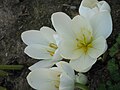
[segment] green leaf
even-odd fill
[[[110,60],[109,61],[107,67],[107,68],[110,73],[110,77],[111,75],[112,80],[116,81],[120,81],[120,79],[119,68],[117,64],[115,64],[115,59],[114,58]]]
[[[115,59],[113,57],[112,59],[108,61],[107,69],[111,72],[109,73],[114,73],[114,71],[118,70],[118,66],[119,65],[115,64]]]
[[[120,90],[120,83],[114,85],[112,85],[108,87],[108,90]]]

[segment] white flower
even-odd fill
[[[96,14],[96,13],[106,11],[110,12],[111,10],[109,4],[105,1],[91,0],[82,0],[81,5],[80,3],[79,11],[80,15],[84,16],[85,17],[89,18]]]
[[[23,32],[21,36],[22,39],[25,44],[28,45],[25,49],[24,52],[29,56],[36,59],[47,59],[45,60],[40,61],[29,68],[32,69],[30,70],[40,67],[50,67],[57,62],[62,59],[60,55],[60,53],[56,42],[53,36],[56,35],[56,32],[50,28],[48,27],[43,27],[39,30],[41,31],[35,30],[31,30]]]
[[[62,57],[64,57],[66,59],[71,59],[70,62],[71,66],[77,71],[81,72],[85,72],[89,70],[91,67],[96,61],[99,56],[104,53],[107,47],[106,40],[106,39],[110,34],[111,33],[110,28],[112,27],[112,23],[111,18],[109,14],[109,12],[105,11],[103,12],[101,12],[96,15],[89,20],[88,19],[83,17],[83,16],[78,15],[76,16],[71,20],[69,16],[64,13],[60,12],[54,13],[51,18],[52,20],[53,25],[58,34],[62,39],[61,42],[58,47],[59,47]]]
[[[93,28],[95,28],[95,30],[97,30],[98,31],[98,34],[100,34],[103,35],[104,37],[107,38],[108,36],[110,36],[111,33],[112,31],[112,19],[111,19],[111,15],[110,14],[111,9],[108,3],[106,1],[98,1],[98,0],[82,0],[81,4],[80,4],[80,7],[79,7],[79,13],[80,13],[80,15],[84,16],[86,18],[91,21],[90,22],[92,21],[93,23],[90,24],[93,26]],[[100,21],[99,25],[97,25],[97,29],[95,27],[96,27],[96,24],[95,23],[98,23]],[[107,33],[106,32],[104,32],[106,27],[107,28]],[[103,14],[99,14],[99,13],[103,13]],[[103,24],[105,27],[102,26]],[[98,16],[98,15],[101,15],[101,16]],[[98,17],[101,17],[101,18],[98,18]],[[101,29],[101,28],[104,28],[104,29]],[[106,24],[107,22],[108,24]],[[97,30],[98,28],[99,30]],[[104,31],[101,30],[104,30]],[[103,32],[104,32],[104,35]],[[102,21],[102,23],[101,22]],[[108,30],[108,29],[110,29]],[[94,20],[93,20],[94,19]],[[106,26],[105,26],[106,25]],[[101,33],[102,33],[102,34]]]
[[[65,62],[59,62],[58,64],[57,62],[57,67],[49,68],[50,69],[46,68],[40,68],[36,69],[29,73],[28,77],[27,75],[27,80],[30,86],[35,89],[40,90],[74,90],[75,80],[75,74],[73,69]]]

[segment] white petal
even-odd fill
[[[79,13],[80,15],[85,17],[86,18],[90,19],[96,12],[92,9],[82,6],[81,6],[79,10]],[[97,9],[97,8],[96,7],[96,9]]]
[[[81,55],[81,57],[75,60],[71,60],[70,63],[71,67],[75,70],[79,72],[87,72],[90,68],[96,61],[98,59],[91,58],[90,56],[86,55]]]
[[[105,53],[107,51],[108,47],[107,43],[106,41],[104,52],[102,53]]]
[[[47,40],[51,43],[55,43],[55,39],[54,39],[53,35],[57,33],[52,29],[48,27],[44,27],[46,26],[42,27],[40,30],[40,32],[44,37],[45,39],[46,37],[46,41]]]
[[[57,46],[58,46],[62,39],[61,38],[58,34],[54,34],[53,36],[56,42]]]
[[[33,30],[28,30],[30,31],[26,31],[21,34],[21,37],[23,41],[26,45],[35,44],[40,44],[47,45],[49,42],[45,39],[47,38],[43,38],[45,37],[39,32],[41,31]]]
[[[63,39],[64,37],[65,36],[70,36],[68,37],[72,36],[70,37],[74,36],[71,34],[73,34],[71,28],[71,18],[66,14],[62,12],[59,12],[52,14],[51,18],[52,22],[52,23],[55,29],[60,36],[62,36]]]
[[[55,55],[54,53],[52,60],[54,61],[58,61],[62,60],[62,55],[61,57],[59,48],[55,51]]]
[[[75,74],[73,69],[72,68],[67,62],[62,61],[57,63],[56,62],[57,67],[61,70],[62,73],[64,73],[70,77],[70,78],[75,79]]]
[[[77,49],[77,46],[75,40],[69,39],[71,40],[67,39],[66,40],[62,40],[62,41],[59,47],[61,54],[62,57],[66,59],[75,59],[79,57],[80,57],[81,53],[83,53],[83,52]]]
[[[105,1],[101,1],[97,3],[97,5],[100,11],[102,11],[106,10],[110,12],[111,10],[109,4]]]
[[[75,34],[79,37],[81,33],[81,30],[85,31],[83,30],[89,30],[87,31],[92,32],[92,29],[88,20],[85,18],[79,15],[75,16],[72,20],[72,28]]]
[[[58,79],[57,78],[57,75],[59,75],[59,72],[56,72],[50,69],[41,68],[39,69],[33,70],[33,71],[29,73],[27,77],[27,82],[28,80],[29,85],[35,89],[42,90],[59,90],[56,88],[55,87],[54,83],[55,85],[54,80]]]
[[[75,84],[74,80],[67,75],[63,73],[62,74],[60,77],[60,85],[59,90],[74,90],[74,84]]]
[[[90,8],[94,8],[96,5],[98,1],[99,0],[82,0],[80,7],[81,6],[82,6]]]
[[[51,67],[53,68],[48,68],[53,70],[59,72],[60,72],[61,75],[61,70],[57,67]]]
[[[51,67],[56,63],[51,60],[43,60],[41,61],[40,61],[36,63],[29,67],[30,70],[32,71],[39,68],[50,68]]]
[[[98,11],[98,8],[96,7],[95,6],[97,2],[97,0],[83,0],[81,3],[81,4],[79,8],[79,14],[89,19],[90,18]]]
[[[24,51],[27,55],[33,58],[38,59],[51,59],[52,57],[52,55],[51,57],[48,51],[47,53],[47,48],[49,47],[37,44],[33,44],[28,46],[27,46]]]
[[[109,36],[112,32],[112,21],[110,13],[107,11],[102,11],[104,12],[100,12],[96,14],[91,18],[90,22],[92,26],[93,30],[93,35],[96,37],[94,38],[101,36],[103,36],[105,39],[109,37]]]
[[[100,37],[96,39],[92,42],[92,48],[89,48],[88,52],[88,56],[89,55],[93,58],[97,58],[102,54],[104,53],[106,46],[106,39],[105,41],[104,37]]]

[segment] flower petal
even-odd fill
[[[96,7],[95,6],[98,1],[96,0],[83,0],[81,3],[81,4],[79,8],[79,14],[89,19],[90,18],[98,11],[98,8]]]
[[[72,37],[73,35],[71,28],[71,18],[66,14],[62,12],[59,12],[52,14],[51,18],[52,22],[53,25],[58,34],[63,38],[66,36]],[[67,34],[69,35],[66,35]]]
[[[48,43],[48,42],[40,32],[41,31],[35,30],[28,30],[30,31],[26,31],[21,34],[21,37],[23,41],[26,45],[34,44],[38,44],[47,45]]]
[[[88,20],[85,18],[79,15],[75,16],[72,20],[72,29],[77,36],[79,37],[81,33],[81,30],[86,31],[84,30],[89,30],[87,31],[92,32],[92,29]]]
[[[58,34],[54,34],[53,36],[56,42],[57,46],[58,46],[61,41],[62,40]]]
[[[81,6],[82,6],[90,8],[94,8],[96,5],[98,1],[99,0],[82,0],[80,7]]]
[[[75,75],[74,71],[71,67],[67,62],[62,61],[57,63],[56,62],[57,67],[61,70],[62,73],[64,73],[70,77],[70,78],[75,79]]]
[[[41,61],[40,61],[36,63],[29,67],[30,70],[32,71],[39,68],[50,68],[51,67],[56,63],[51,60],[43,60]]]
[[[110,12],[111,10],[110,6],[109,5],[106,1],[101,1],[97,3],[97,5],[100,11],[102,11],[106,10]]]
[[[60,77],[60,83],[59,90],[74,90],[74,84],[75,84],[74,80],[67,75],[68,74],[62,73],[62,75]]]
[[[53,35],[57,33],[52,29],[48,27],[45,26],[40,29],[40,33],[44,36],[45,39],[46,37],[46,41],[47,40],[51,43],[55,43],[55,39],[54,39]]]
[[[109,36],[112,32],[112,21],[110,13],[107,11],[102,11],[104,12],[100,12],[94,15],[90,20],[90,22],[92,26],[93,30],[93,34],[95,38],[101,36],[103,36],[105,39],[109,37]]]
[[[38,59],[52,59],[52,57],[49,53],[48,51],[47,53],[47,48],[49,47],[37,44],[33,44],[28,46],[27,46],[24,51],[27,55],[33,58]]]
[[[106,48],[106,39],[105,41],[104,37],[100,37],[96,39],[92,42],[92,48],[89,48],[88,52],[87,52],[89,56],[91,56],[93,58],[97,58],[102,54],[103,54]]]
[[[81,53],[83,53],[83,52],[77,49],[75,48],[77,48],[75,40],[69,39],[66,38],[66,40],[62,40],[62,41],[59,47],[61,54],[62,57],[66,59],[75,59],[79,57],[80,57]]]
[[[70,64],[73,69],[79,72],[87,72],[96,61],[97,59],[89,57],[91,56],[85,55],[81,55],[81,57],[77,59],[73,60],[70,61]]]
[[[38,90],[58,90],[55,86],[54,80],[58,79],[57,78],[57,75],[59,75],[59,72],[56,72],[50,69],[40,68],[35,70],[34,70],[28,74],[27,79],[28,82],[31,87]]]
[[[61,57],[59,48],[55,51],[55,55],[54,53],[52,60],[54,61],[58,61],[62,60],[62,55]]]

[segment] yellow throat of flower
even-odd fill
[[[77,49],[82,49],[84,52],[86,54],[90,47],[91,49],[93,47],[92,43],[93,39],[92,33],[90,31],[82,29],[80,34],[78,38],[76,38],[77,44]]]

